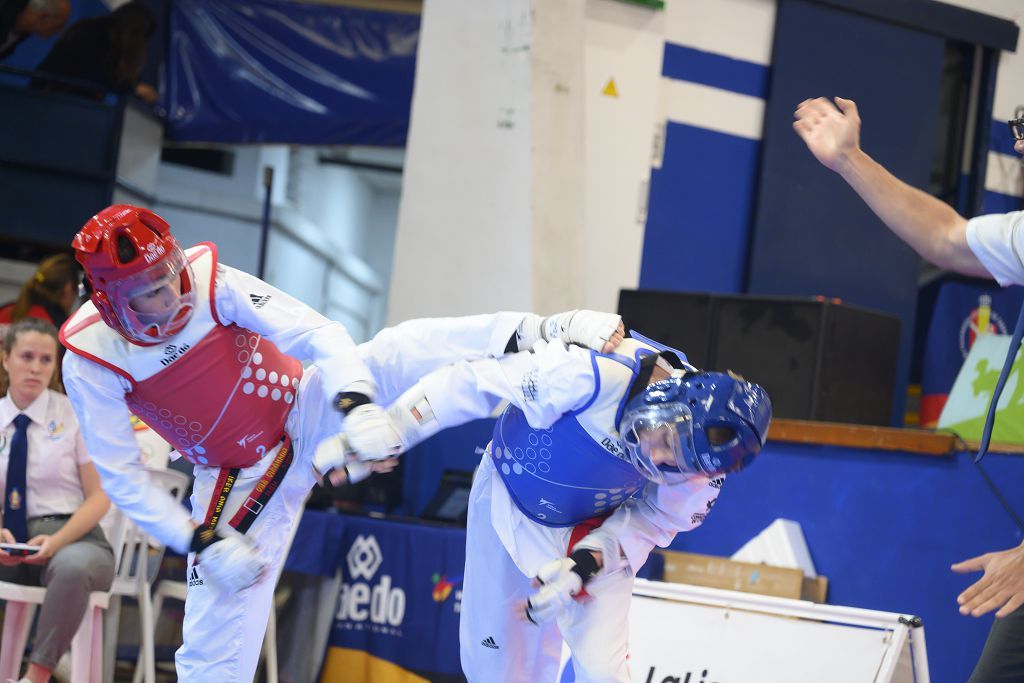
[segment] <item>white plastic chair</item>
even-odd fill
[[[135,672],[135,682],[143,680],[147,683],[155,683],[155,663],[154,659],[155,635],[152,598],[152,585],[163,557],[165,546],[133,526],[133,535],[126,542],[126,549],[111,588],[111,600],[105,616],[105,628],[108,636],[104,649],[104,680],[108,683],[113,682],[121,602],[121,598],[125,596],[134,598],[138,604],[140,628],[140,647]],[[187,475],[174,470],[146,467],[146,471],[154,484],[170,493],[177,503],[181,501],[188,488],[190,481]]]
[[[23,585],[0,581],[0,599],[7,601],[4,617],[3,630],[0,640],[0,680],[19,679],[20,668],[33,618],[38,605],[42,604],[46,594],[46,588]],[[109,606],[111,591],[95,591],[90,594],[86,612],[71,644],[71,683],[101,683],[103,663],[103,629],[102,612]],[[108,539],[114,552],[115,568],[120,565],[128,539],[135,535],[134,526],[124,514],[117,510]]]

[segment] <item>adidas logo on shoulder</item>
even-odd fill
[[[492,649],[500,649],[492,637],[489,636],[480,642],[485,647]]]
[[[193,566],[189,574],[188,581],[188,586],[191,587],[200,586],[204,585],[204,581],[198,574],[197,568]]]
[[[255,309],[261,309],[271,299],[271,295],[265,295],[261,296],[256,294],[250,294],[249,297]]]

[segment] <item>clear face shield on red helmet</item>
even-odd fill
[[[113,310],[124,328],[123,332],[130,340],[145,344],[159,343],[169,338],[181,330],[189,320],[196,304],[195,280],[191,268],[183,251],[175,246],[167,255],[162,255],[149,267],[133,275],[110,282],[106,288]],[[147,251],[142,257],[149,257]]]

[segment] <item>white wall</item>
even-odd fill
[[[391,322],[428,315],[466,314],[500,309],[526,309],[532,304],[531,224],[531,133],[530,0],[430,0],[424,3],[390,295],[387,318]]]
[[[161,145],[163,134],[163,124],[151,115],[144,113],[131,102],[125,108],[117,168],[120,176],[131,179],[134,185],[140,190],[146,193],[152,193],[156,189],[160,163]]]
[[[586,0],[562,0],[556,3],[533,0],[530,16],[530,42],[529,46],[531,83],[529,99],[531,168],[529,182],[531,200],[529,225],[530,233],[529,267],[532,292],[529,309],[542,312],[579,308],[584,284],[583,275],[589,265],[585,261],[584,247],[586,243],[584,212],[586,201],[585,88]]]
[[[364,237],[366,224],[372,202],[372,189],[363,180],[359,172],[351,167],[318,163],[318,151],[314,148],[301,148],[293,151],[294,177],[292,181],[296,191],[296,202],[331,247],[361,255],[364,251]]]
[[[546,312],[582,306],[614,310],[620,287],[636,287],[643,230],[643,211],[658,102],[663,13],[610,0],[537,1],[456,3],[446,0],[425,2],[389,310],[390,322],[421,315],[470,313],[503,308]],[[615,78],[619,97],[602,95],[609,78]],[[453,73],[459,73],[458,87],[450,87]]]
[[[383,283],[391,282],[392,268],[394,259],[396,226],[400,201],[401,178],[396,174],[390,181],[394,186],[388,189],[375,189],[366,222],[365,248],[364,257],[367,263],[380,277]]]
[[[580,299],[565,307],[583,307],[599,310],[617,310],[619,289],[634,288],[638,285],[654,140],[660,129],[656,121],[660,108],[660,77],[664,40],[664,12],[611,0],[589,0],[586,8],[585,75],[584,79],[585,165],[584,231],[582,269],[583,286]]]

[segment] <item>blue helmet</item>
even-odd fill
[[[765,443],[772,414],[771,402],[763,388],[729,372],[725,373],[700,371],[684,373],[678,371],[669,378],[652,383],[626,403],[619,426],[619,432],[633,465],[648,479],[660,483],[665,481],[664,472],[678,472],[711,476],[738,471],[750,465]]]

